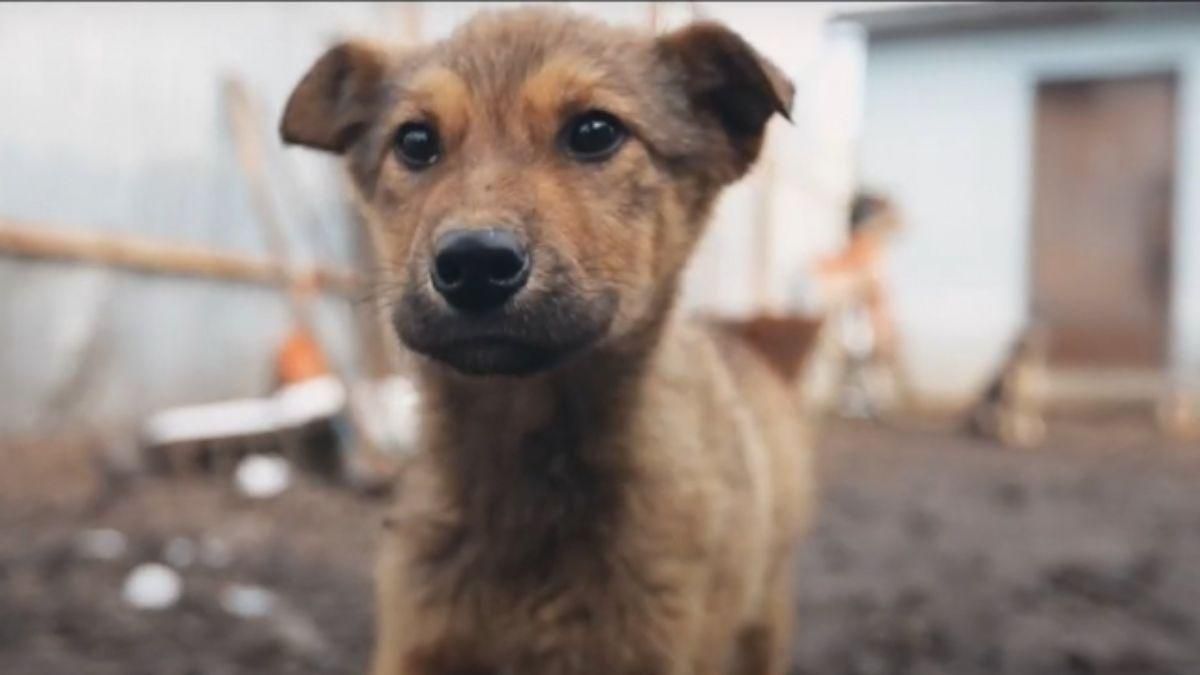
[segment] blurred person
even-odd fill
[[[902,228],[903,222],[898,209],[891,199],[883,194],[863,189],[852,195],[846,224],[848,235],[846,244],[833,254],[820,258],[797,285],[798,303],[808,313],[828,313],[836,331],[837,388],[844,411],[855,416],[874,416],[879,408],[879,382],[873,382],[872,371],[881,366],[891,375],[895,402],[902,404],[908,400],[907,382],[899,362],[898,338],[884,276],[885,253],[892,236]]]

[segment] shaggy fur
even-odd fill
[[[442,43],[398,53],[356,41],[337,46],[320,58],[294,90],[280,127],[284,140],[342,154],[376,223],[375,242],[387,264],[393,323],[402,342],[418,354],[424,406],[421,453],[402,478],[378,567],[378,630],[374,675],[650,675],[728,673],[775,675],[786,671],[791,633],[792,551],[811,510],[809,454],[788,385],[742,347],[676,318],[673,306],[679,279],[721,188],[744,174],[758,156],[768,119],[790,109],[791,83],[738,36],[720,25],[702,22],[658,38],[545,7],[480,14]],[[529,284],[501,309],[479,317],[455,312],[430,286],[432,242],[449,229],[499,226],[518,233],[533,255]],[[602,162],[580,162],[563,151],[563,129],[577,114],[598,108],[619,118],[630,134],[617,153]],[[428,124],[440,135],[442,157],[431,167],[414,171],[393,156],[397,128],[412,120]]]

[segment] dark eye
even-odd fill
[[[417,170],[429,167],[438,161],[441,153],[440,142],[436,132],[429,124],[410,122],[402,125],[397,132],[395,140],[395,151],[400,160],[411,168]]]
[[[588,111],[571,120],[564,129],[564,141],[566,149],[575,159],[583,161],[599,161],[609,157],[615,153],[627,136],[627,132],[619,120],[610,114],[602,111]]]

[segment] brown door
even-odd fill
[[[1034,155],[1034,199],[1032,241],[1033,316],[1050,329],[1050,364],[1062,367],[1162,367],[1166,357],[1169,302],[1171,211],[1174,171],[1176,78],[1169,73],[1115,79],[1044,82],[1038,87]]]

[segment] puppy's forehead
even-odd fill
[[[556,8],[529,8],[523,9],[482,13],[465,24],[442,44],[443,57],[449,66],[472,82],[504,91],[512,91],[551,60],[571,59],[581,64],[586,62],[618,66],[631,56],[630,51],[646,45],[649,39],[635,31],[609,25],[594,19]]]
[[[619,103],[618,98],[632,96],[650,44],[648,36],[561,11],[545,9],[488,12],[477,17],[435,47],[407,79],[402,96],[425,106],[456,109],[466,114],[484,106],[491,113],[511,112],[512,104],[527,105],[546,112],[570,103]]]

